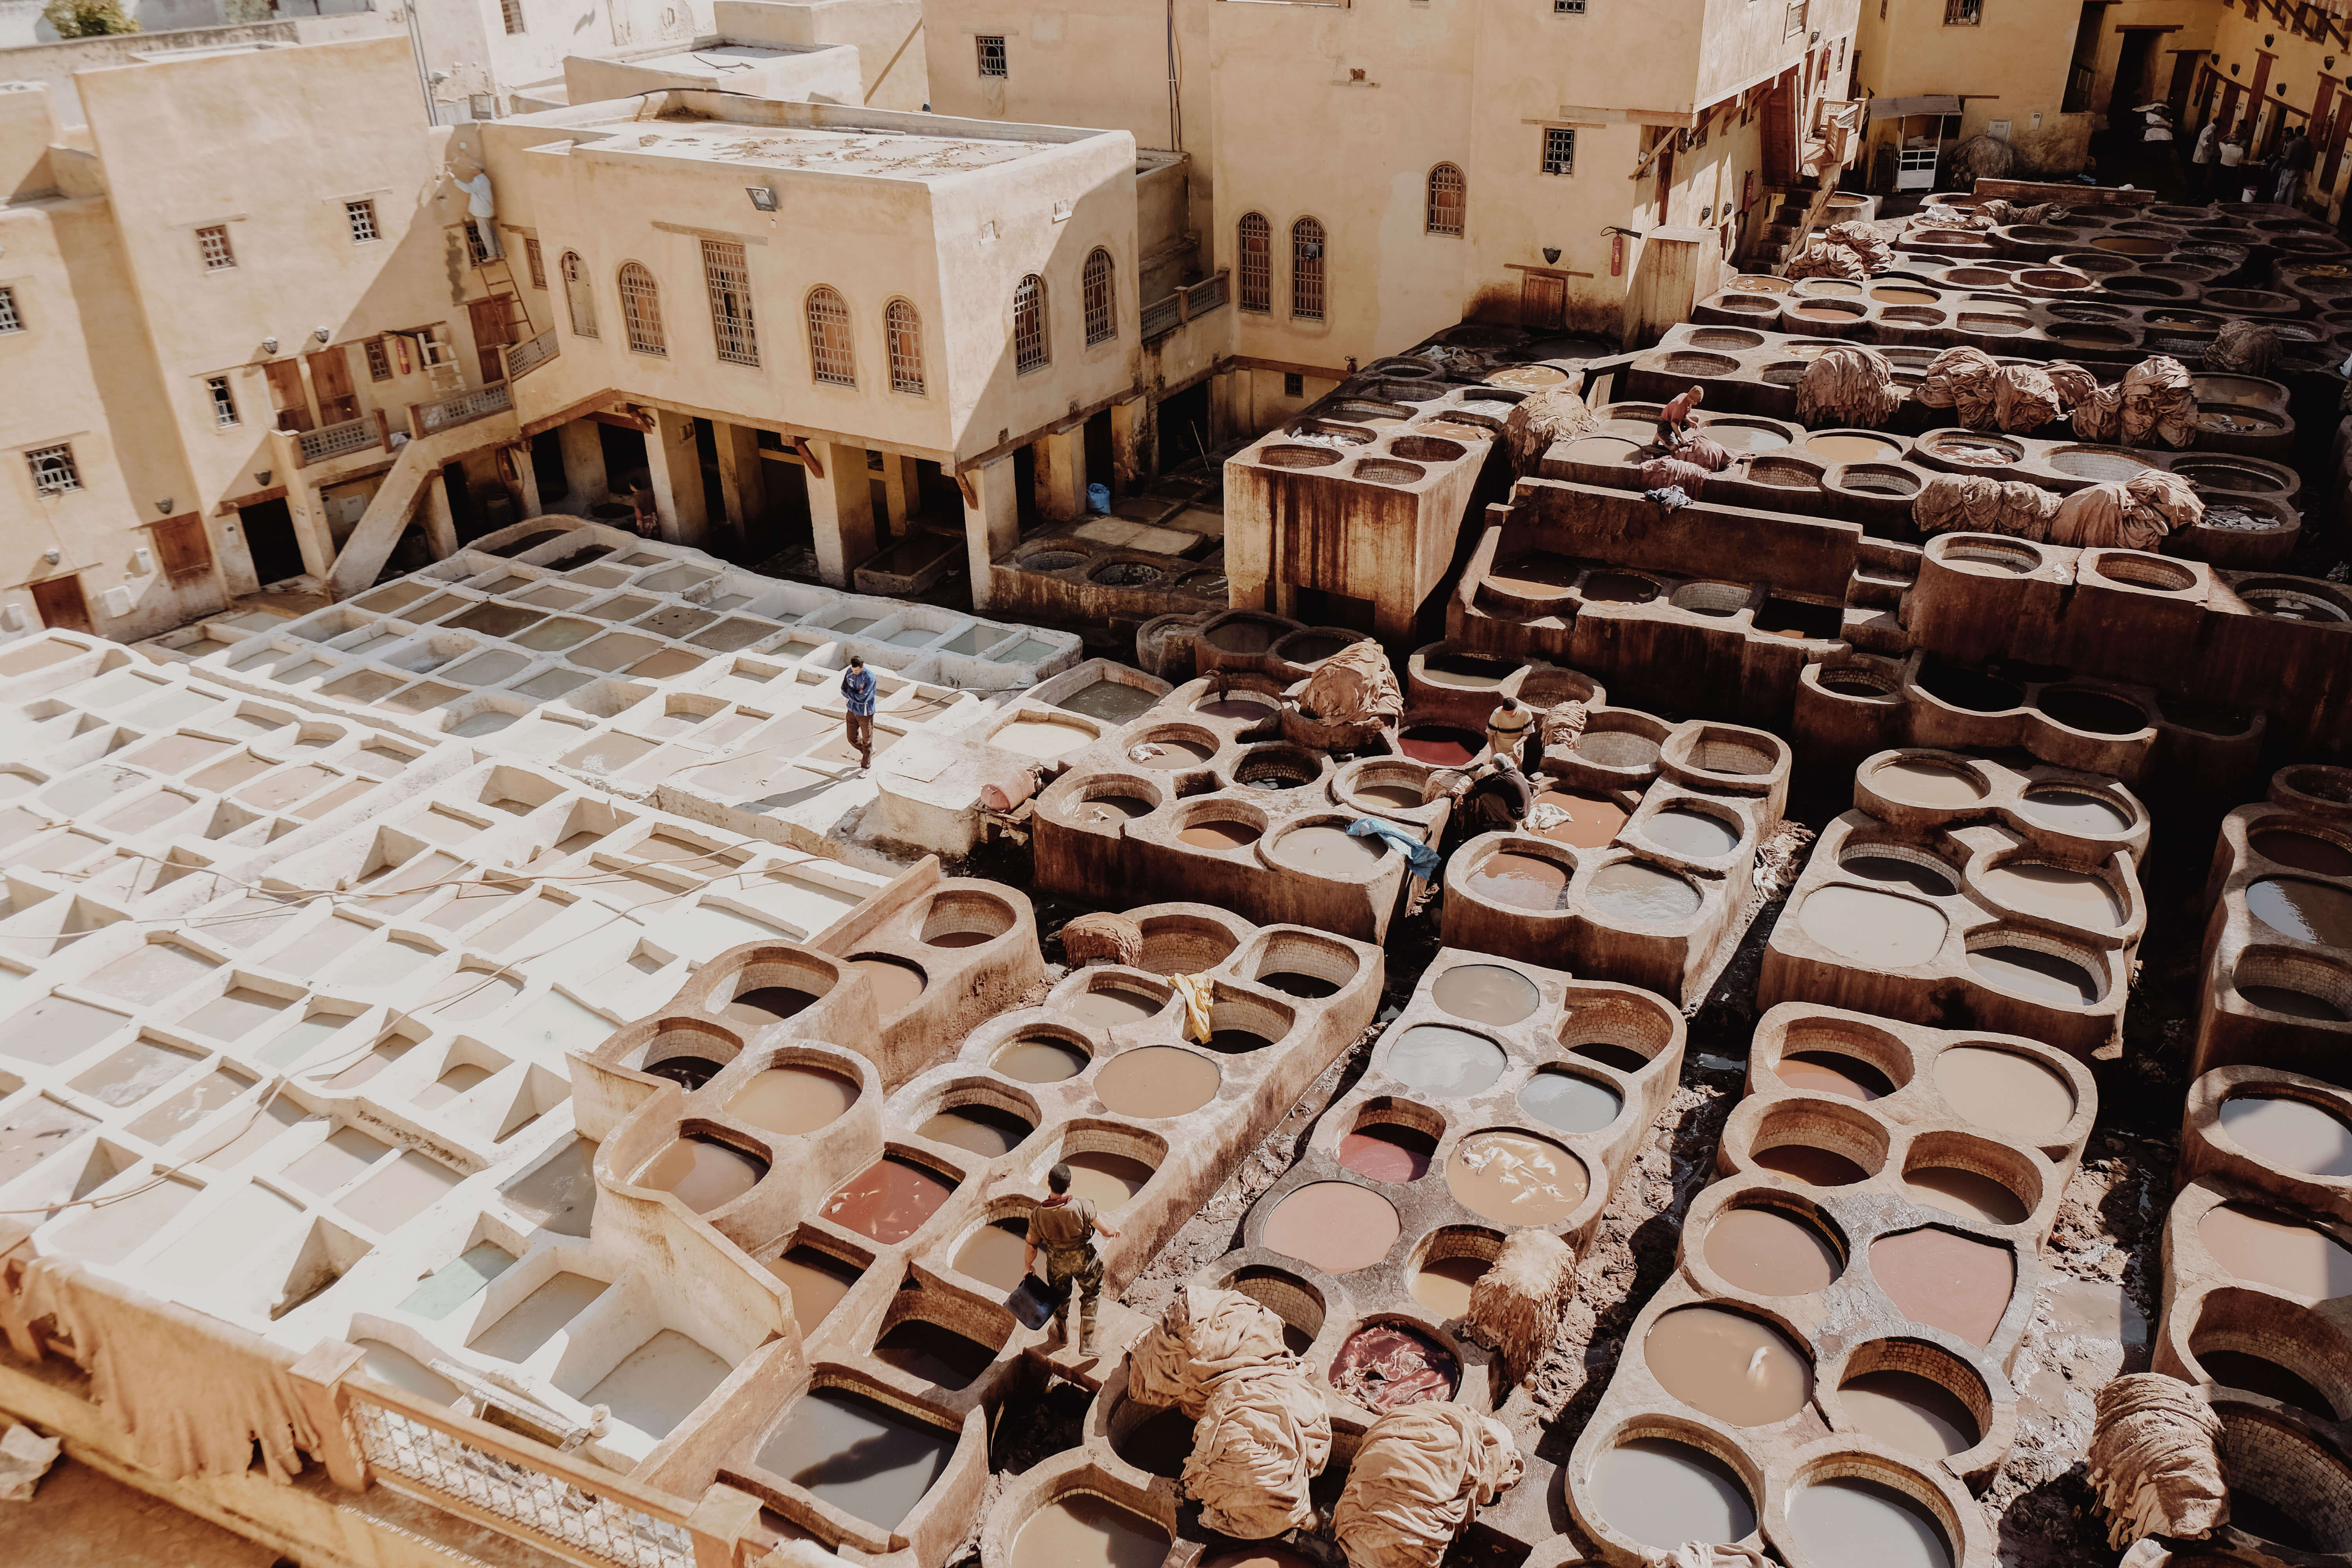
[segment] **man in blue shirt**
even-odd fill
[[[861,768],[870,768],[872,760],[873,719],[876,703],[876,679],[865,667],[862,657],[853,656],[839,685],[846,703],[848,741],[861,754]]]

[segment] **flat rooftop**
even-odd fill
[[[719,160],[764,167],[810,170],[878,177],[922,180],[1010,163],[1046,150],[1031,140],[908,134],[862,130],[741,125],[686,116],[664,116],[658,121],[636,123],[595,144],[602,151],[646,156]]]

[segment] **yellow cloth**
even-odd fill
[[[1184,1033],[1186,1037],[1199,1043],[1207,1044],[1212,1037],[1211,1008],[1213,999],[1213,984],[1209,973],[1172,976],[1172,983],[1184,1006]]]

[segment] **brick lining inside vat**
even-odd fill
[[[1893,307],[1883,309],[1880,313],[1881,321],[1913,326],[1931,327],[1942,325],[1946,320],[1944,311],[1924,307]]]
[[[1255,461],[1265,466],[1285,468],[1307,468],[1326,467],[1339,462],[1339,453],[1325,447],[1296,446],[1276,446],[1261,449]]]
[[[2060,447],[2049,453],[2045,458],[2050,466],[2062,473],[2099,481],[2127,479],[2153,466],[2147,459],[2127,451],[2086,447]]]
[[[1894,465],[1872,464],[1853,464],[1845,467],[1837,478],[1837,484],[1842,487],[1868,492],[1908,497],[1916,494],[1922,484],[1918,477],[1907,468]]]
[[[1738,361],[1724,355],[1698,353],[1679,352],[1668,354],[1661,368],[1672,374],[1718,376],[1729,374],[1738,369]]]
[[[1686,341],[1696,348],[1716,350],[1746,350],[1760,347],[1764,341],[1761,334],[1738,329],[1724,328],[1702,328],[1692,332]]]
[[[1418,462],[1446,462],[1458,459],[1466,455],[1466,448],[1455,442],[1426,436],[1411,436],[1398,438],[1391,443],[1390,450],[1395,457]]]
[[[1416,464],[1380,458],[1367,458],[1357,461],[1351,476],[1369,482],[1383,484],[1410,484],[1419,482],[1425,475],[1425,469]]]
[[[2197,586],[2197,575],[2184,565],[2147,555],[2126,552],[2098,555],[2093,564],[2097,574],[2109,580],[2170,592],[2184,592]]]
[[[1972,312],[1961,314],[1958,324],[1961,331],[1981,334],[2012,334],[2025,331],[2031,324],[2020,317],[2007,315]]]
[[[1317,418],[1298,421],[1286,428],[1284,434],[1291,436],[1319,436],[1353,445],[1368,444],[1375,439],[1375,432],[1366,427],[1335,421]]]

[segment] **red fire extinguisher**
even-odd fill
[[[409,340],[404,335],[394,335],[393,341],[396,348],[398,365],[398,374],[404,375],[411,374],[412,365]]]
[[[1624,261],[1625,245],[1625,236],[1622,232],[1612,235],[1611,274],[1613,278],[1622,276]]]

